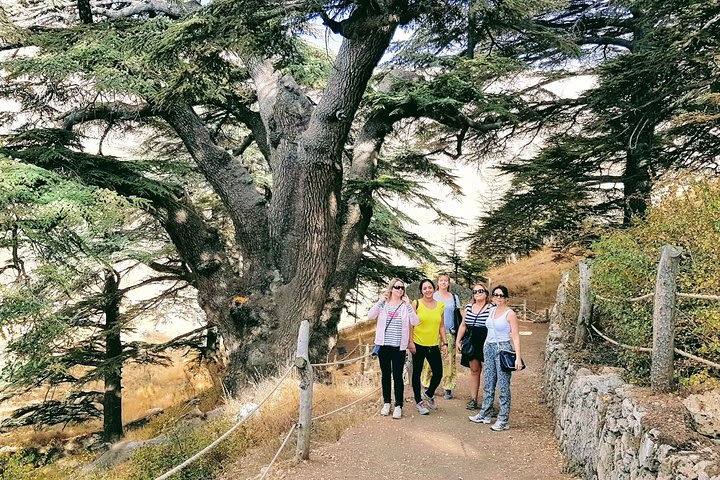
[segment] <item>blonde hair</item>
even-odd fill
[[[485,304],[490,303],[489,298],[490,300],[490,292],[486,285],[484,283],[478,282],[479,283],[475,283],[471,286],[471,296],[470,303],[471,305],[475,303],[476,303],[475,300],[474,295],[472,292],[476,287],[482,287],[485,291]]]
[[[386,288],[385,293],[387,295],[388,299],[391,298],[392,294],[393,287],[397,281],[402,282],[404,287],[407,288],[407,286],[403,280],[399,278],[393,278],[388,284]]]
[[[439,289],[439,281],[442,277],[443,278],[447,279],[448,283],[448,292],[451,292],[451,277],[447,274],[441,274],[436,277],[437,289],[438,291]]]

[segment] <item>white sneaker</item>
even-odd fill
[[[390,414],[391,404],[389,403],[384,403],[379,415],[386,416]]]
[[[476,423],[489,424],[491,423],[491,419],[492,418],[483,416],[481,415],[483,414],[479,413],[473,416],[468,416],[469,420]]]
[[[437,409],[437,405],[435,401],[434,397],[430,397],[425,390],[423,390],[421,395],[426,404],[430,409],[435,410]]]
[[[491,430],[496,431],[502,431],[507,430],[510,428],[507,422],[496,421],[490,428]]]
[[[392,417],[394,419],[400,419],[402,416],[402,407],[398,406],[397,405],[394,409]]]
[[[426,405],[424,400],[416,404],[418,411],[421,415],[427,415],[431,412],[430,411]]]

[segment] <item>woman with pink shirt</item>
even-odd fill
[[[381,294],[379,300],[370,310],[368,314],[369,319],[377,319],[376,333],[374,344],[379,347],[378,355],[381,372],[381,380],[384,403],[380,413],[383,417],[389,415],[391,408],[391,380],[394,384],[395,406],[392,416],[396,420],[402,417],[402,412],[404,392],[404,385],[402,377],[410,335],[410,325],[419,325],[419,320],[405,293],[405,283],[396,277],[388,285],[386,291]]]

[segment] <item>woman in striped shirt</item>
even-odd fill
[[[479,408],[478,397],[482,368],[484,360],[483,353],[483,346],[488,333],[486,323],[490,310],[489,294],[485,285],[480,282],[472,286],[472,302],[466,306],[462,312],[463,320],[458,330],[456,344],[457,353],[461,353],[462,340],[465,335],[469,336],[473,349],[472,354],[462,354],[460,364],[470,368],[470,400],[465,408],[472,410]]]
[[[391,408],[391,379],[394,384],[395,406],[392,415],[394,419],[401,419],[404,394],[404,385],[402,374],[411,333],[411,325],[419,325],[419,320],[405,293],[405,283],[401,280],[395,277],[388,285],[386,291],[381,294],[379,300],[370,310],[368,314],[369,319],[377,319],[375,345],[380,346],[378,354],[381,372],[381,380],[384,403],[380,413],[383,417],[389,415]]]

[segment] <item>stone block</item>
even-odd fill
[[[694,394],[687,397],[683,402],[690,413],[694,427],[698,433],[713,438],[720,438],[720,388],[715,389],[701,394]]]

